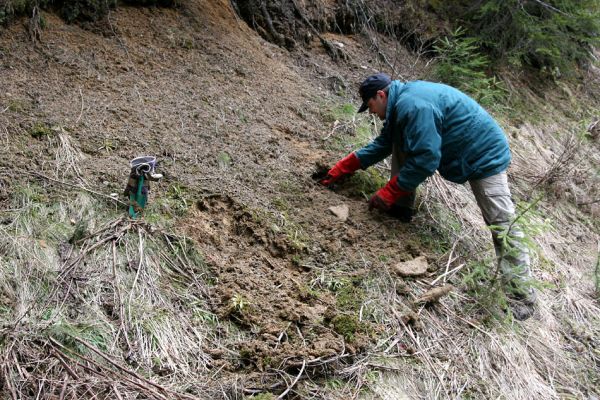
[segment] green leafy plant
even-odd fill
[[[231,165],[232,163],[232,159],[230,155],[226,152],[223,151],[218,153],[217,157],[217,161],[220,169],[224,170],[228,169]]]

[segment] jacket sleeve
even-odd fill
[[[372,141],[367,145],[355,152],[355,154],[358,158],[362,169],[366,169],[370,166],[375,164],[390,155],[392,151],[392,141],[390,136],[387,131],[387,124],[384,124],[380,134]]]
[[[408,191],[412,191],[428,177],[434,174],[439,165],[441,158],[441,137],[440,133],[441,121],[441,117],[430,104],[422,104],[420,105],[414,105],[404,112],[397,115],[396,125],[399,129],[403,129],[404,137],[404,141],[403,146],[407,156],[404,166],[400,170],[398,174],[398,184],[401,189]]]

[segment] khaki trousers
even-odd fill
[[[490,226],[495,250],[502,278],[505,284],[510,284],[517,294],[529,297],[532,292],[526,283],[531,278],[529,249],[523,240],[524,235],[517,223],[512,222],[515,216],[515,209],[508,185],[506,171],[483,179],[469,181],[470,185],[483,216],[485,223]],[[505,241],[501,238],[506,235]]]

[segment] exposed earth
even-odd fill
[[[366,75],[389,68],[389,59],[380,56],[383,49],[394,55],[394,69],[403,80],[426,77],[429,63],[381,36],[321,35],[345,56],[336,60],[318,39],[290,50],[265,41],[241,19],[227,1],[194,1],[175,9],[119,7],[104,22],[87,26],[66,24],[54,14],[44,14],[46,25],[39,40],[31,41],[25,20],[10,25],[0,33],[0,137],[3,147],[0,163],[0,195],[4,232],[17,232],[17,219],[10,211],[25,206],[14,201],[27,182],[41,189],[41,204],[66,204],[47,219],[67,220],[66,232],[46,238],[42,228],[20,237],[56,261],[52,274],[66,276],[62,289],[46,300],[58,310],[47,320],[26,311],[25,293],[17,289],[18,274],[8,271],[0,309],[15,309],[3,326],[2,398],[74,398],[239,398],[258,394],[302,398],[490,397],[595,398],[598,392],[599,332],[592,282],[560,283],[574,293],[579,324],[561,321],[547,294],[539,317],[528,327],[533,344],[527,344],[520,332],[507,334],[517,344],[512,355],[486,332],[494,320],[474,304],[461,281],[454,289],[446,285],[470,249],[485,252],[488,236],[467,187],[450,188],[437,176],[420,195],[421,207],[410,225],[366,209],[369,191],[361,180],[385,182],[385,165],[329,190],[317,184],[312,176],[357,146],[357,125],[365,123],[375,135],[379,123],[364,114],[351,121],[338,114],[342,104],[359,105],[355,89]],[[151,186],[149,212],[142,222],[119,220],[126,207],[110,198],[112,193],[121,194],[129,172],[129,160],[140,155],[156,155],[163,180]],[[97,371],[113,367],[98,358],[78,363],[61,355],[69,334],[91,342],[91,335],[57,332],[55,324],[89,319],[110,325],[111,339],[95,347],[123,367],[101,379]],[[579,220],[542,260],[554,260],[576,242],[582,258],[572,264],[575,271],[594,265],[597,227]],[[443,238],[444,222],[425,200],[462,210],[470,235],[457,247]],[[569,353],[560,385],[551,384],[550,372],[537,370],[552,354],[549,343],[555,343]],[[482,376],[495,384],[477,382],[476,347],[483,341]],[[561,267],[554,271],[538,268],[543,282],[563,279]],[[123,313],[134,315],[137,292],[148,301],[128,326]],[[142,328],[155,320],[170,321],[148,339]],[[9,260],[18,240],[5,240],[2,256]],[[328,210],[341,204],[348,207],[347,220]],[[536,136],[535,129],[509,128],[510,134]],[[442,299],[422,300],[434,288],[443,288]],[[596,203],[583,206],[583,216],[597,215]],[[399,265],[423,268],[409,278]],[[179,240],[183,244],[168,257],[160,255]],[[81,262],[98,248],[100,261]],[[527,169],[517,151],[515,171]],[[74,231],[85,221],[85,233],[76,239]],[[516,191],[525,193],[528,182],[520,179]],[[533,355],[522,358],[518,350],[527,348]],[[157,252],[144,256],[143,243]],[[552,320],[557,326],[548,328],[543,319]],[[91,202],[97,214],[85,211]],[[124,375],[141,384],[126,383]]]

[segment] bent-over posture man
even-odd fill
[[[464,93],[447,85],[422,81],[403,82],[392,80],[387,74],[379,73],[369,77],[361,84],[359,92],[363,102],[358,112],[363,112],[367,109],[385,122],[381,132],[371,143],[340,160],[319,183],[328,186],[359,169],[365,169],[392,154],[392,168],[390,181],[370,199],[369,209],[376,208],[409,222],[412,215],[416,188],[437,170],[447,180],[461,184],[468,181],[483,215],[486,224],[493,227],[492,236],[503,279],[515,318],[523,320],[533,315],[536,293],[527,283],[530,276],[530,261],[527,247],[522,243],[523,234],[516,225],[511,224],[515,211],[508,185],[506,171],[511,159],[508,142],[503,131],[493,118],[476,102]],[[503,233],[508,233],[510,249],[503,248],[501,237]]]

